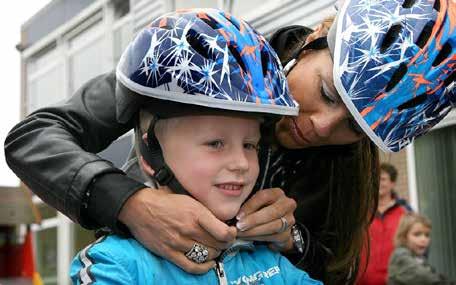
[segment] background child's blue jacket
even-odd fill
[[[74,284],[158,284],[162,285],[175,284],[192,284],[196,285],[205,284],[224,284],[231,285],[240,284],[263,285],[272,284],[276,285],[285,284],[322,284],[321,282],[311,279],[308,274],[292,265],[285,257],[270,250],[265,246],[256,246],[254,250],[235,250],[230,254],[226,255],[220,262],[224,269],[226,280],[219,280],[215,269],[201,275],[188,274],[172,263],[151,253],[135,240],[123,238],[113,235],[101,238],[101,239],[85,248],[75,257],[71,266],[71,277]]]

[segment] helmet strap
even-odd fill
[[[168,186],[174,193],[179,194],[189,194],[179,182],[174,175],[174,174],[167,164],[165,163],[161,147],[154,133],[155,119],[150,125],[147,132],[147,145],[144,141],[142,137],[143,135],[138,122],[138,124],[136,127],[137,139],[140,151],[144,159],[151,167],[155,171],[153,177],[160,185],[164,186]]]

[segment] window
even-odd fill
[[[103,53],[103,48],[105,48],[103,38],[95,40],[87,46],[75,52],[70,58],[70,73],[71,75],[70,94],[72,94],[80,87],[89,80],[109,70],[106,65],[106,62],[104,56],[107,53]]]
[[[133,30],[133,25],[131,20],[124,18],[115,24],[114,33],[113,38],[114,36],[114,54],[113,61],[114,59],[113,65],[116,66],[118,61],[119,61],[123,51],[125,50],[129,43],[133,38],[134,35]]]
[[[64,91],[63,75],[63,71],[62,64],[57,63],[38,70],[35,74],[29,77],[28,90],[28,100],[27,109],[28,113],[32,112],[37,109],[46,106],[53,104],[65,98]]]
[[[70,83],[69,93],[72,94],[80,87],[89,80],[108,71],[112,68],[112,64],[109,60],[111,56],[110,50],[112,47],[106,43],[104,30],[102,21],[98,21],[69,40],[70,52],[69,62],[70,68]]]

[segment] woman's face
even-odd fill
[[[296,149],[314,146],[349,144],[360,140],[364,134],[357,133],[350,124],[356,124],[351,117],[348,110],[345,106],[337,92],[332,79],[332,69],[333,63],[328,49],[324,49],[309,52],[301,56],[297,64],[289,73],[287,77],[288,82],[291,93],[300,106],[299,117],[283,117],[276,125],[276,136],[280,144],[285,147],[291,149]]]

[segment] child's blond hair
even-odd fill
[[[414,213],[406,213],[401,219],[397,230],[394,239],[394,243],[396,247],[402,246],[406,246],[407,242],[407,235],[410,230],[414,224],[420,223],[426,227],[430,229],[432,228],[431,223],[431,221],[426,217],[422,215]]]

